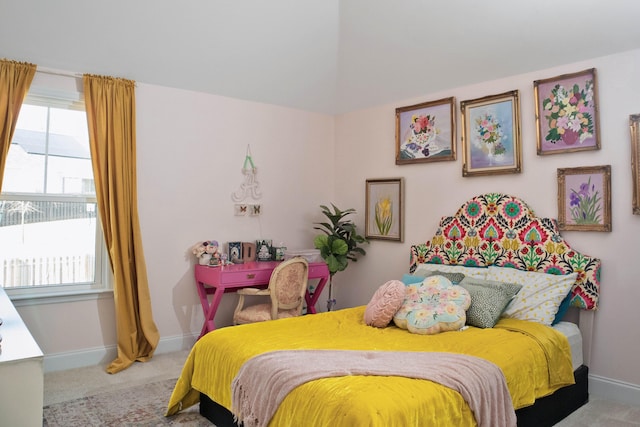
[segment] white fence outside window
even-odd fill
[[[18,287],[43,286],[75,283],[92,283],[94,279],[94,270],[95,260],[93,256],[87,254],[83,255],[21,259],[15,258],[1,260],[1,267],[0,286],[5,288]]]

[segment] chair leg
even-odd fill
[[[238,305],[236,307],[234,311],[233,318],[233,323],[234,325],[238,325],[237,318],[237,314],[242,310],[244,303],[244,295],[240,294],[239,297]]]

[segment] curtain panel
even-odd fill
[[[153,319],[146,267],[139,223],[137,200],[135,109],[135,82],[126,79],[89,75],[85,74],[83,78],[90,144],[98,206],[114,276],[114,294],[117,329],[117,357],[107,368],[107,372],[115,373],[127,368],[135,361],[147,361],[152,357],[159,340],[159,334]]]
[[[33,64],[2,59],[0,62],[0,191],[2,188],[2,183],[6,161],[19,114],[22,104],[30,86],[36,71],[36,65]]]

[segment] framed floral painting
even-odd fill
[[[557,169],[558,190],[558,226],[560,230],[597,231],[611,231],[611,165],[597,166]]]
[[[519,92],[515,90],[505,93],[461,102],[462,124],[463,175],[464,176],[516,173],[521,173],[521,152],[519,108]]]
[[[403,188],[404,182],[403,178],[392,178],[390,179],[366,179],[366,186],[365,237],[369,239],[375,239],[396,241],[403,242]]]
[[[537,155],[543,155],[600,149],[596,76],[596,70],[594,68],[575,73],[567,74],[547,79],[534,81],[534,95],[536,106],[537,138]]]
[[[631,137],[631,160],[632,170],[633,190],[632,207],[634,215],[640,215],[640,114],[632,114],[629,118]]]
[[[455,98],[451,97],[443,99],[400,108],[396,108],[396,164],[400,165],[414,163],[456,160],[456,149]]]

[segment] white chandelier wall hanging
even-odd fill
[[[256,178],[257,173],[257,169],[254,163],[251,155],[250,146],[248,145],[243,167],[241,171],[244,176],[244,180],[241,184],[239,189],[230,195],[235,204],[234,208],[235,214],[241,216],[246,215],[255,216],[260,215],[261,208],[261,204],[250,204],[242,203],[249,197],[254,200],[259,200],[262,196],[259,184]]]

